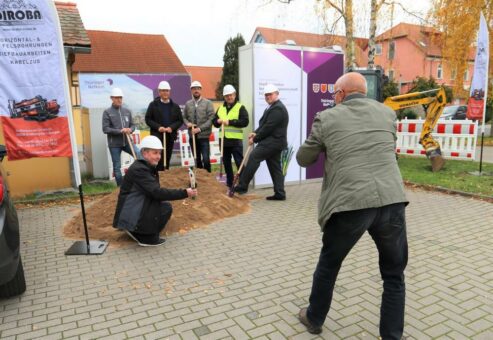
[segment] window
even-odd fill
[[[450,79],[453,80],[455,79],[457,74],[457,70],[455,69],[454,68],[451,72],[451,74]]]
[[[469,69],[467,68],[464,74],[464,81],[468,81],[469,79]]]
[[[394,59],[395,51],[395,41],[390,41],[389,44],[388,58],[389,60],[393,60]]]
[[[382,53],[382,45],[380,44],[375,44],[375,55],[381,55]]]
[[[255,43],[265,43],[265,39],[263,37],[259,32],[255,39]]]
[[[388,76],[390,81],[393,81],[394,79],[394,70],[389,70]]]
[[[439,64],[437,68],[437,79],[442,79],[443,75],[443,73],[442,64]]]

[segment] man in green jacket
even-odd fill
[[[335,107],[318,113],[315,117],[310,135],[298,151],[296,157],[300,166],[306,167],[316,162],[320,153],[325,156],[325,172],[319,204],[319,216],[318,220],[323,232],[323,245],[315,272],[308,307],[300,309],[299,318],[311,334],[319,334],[322,330],[322,326],[329,311],[334,287],[339,270],[345,257],[360,238],[367,230],[378,248],[380,270],[383,281],[383,290],[380,320],[380,335],[382,339],[401,339],[403,333],[405,298],[404,270],[407,264],[408,256],[405,216],[405,207],[408,202],[405,196],[403,183],[395,156],[396,124],[396,116],[394,111],[382,104],[366,97],[367,88],[365,78],[358,73],[347,73],[337,80],[334,89]]]

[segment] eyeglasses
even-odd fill
[[[340,90],[336,90],[332,95],[332,97],[334,100],[336,96],[339,92],[343,92],[343,90],[342,89],[338,89]]]

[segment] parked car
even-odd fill
[[[449,106],[445,107],[440,119],[447,119],[451,120],[451,119],[455,120],[462,119],[466,119],[467,107],[468,106],[460,105],[451,105],[453,106]]]
[[[26,286],[23,267],[20,252],[20,240],[19,225],[17,213],[10,197],[7,185],[6,174],[0,164],[0,297],[4,298],[21,294],[26,290]],[[0,163],[2,162],[6,154],[6,149],[4,145],[0,145]]]

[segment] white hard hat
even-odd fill
[[[279,92],[278,88],[275,85],[271,84],[267,84],[264,89],[264,94],[268,94],[276,92]]]
[[[202,86],[200,82],[198,81],[193,81],[191,84],[190,88],[192,88],[197,87],[202,88]]]
[[[159,83],[158,90],[171,90],[170,84],[166,81],[162,81]]]
[[[228,94],[236,93],[236,91],[234,87],[232,85],[228,84],[224,86],[223,91],[223,96],[230,95]]]
[[[146,136],[146,137],[142,139],[140,146],[141,149],[152,149],[161,150],[163,149],[163,145],[161,141],[155,136]]]
[[[111,97],[123,97],[123,91],[119,88],[112,88],[111,93]]]

